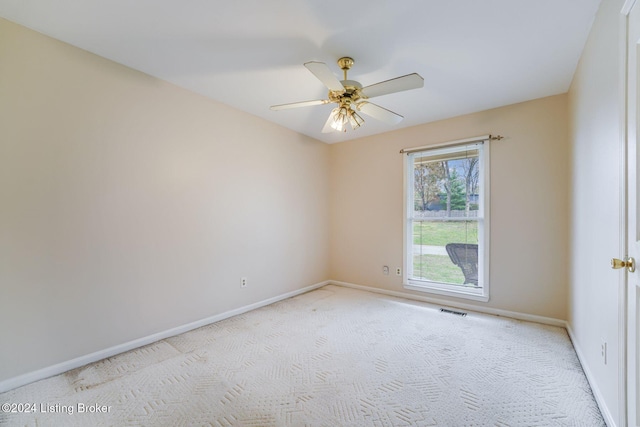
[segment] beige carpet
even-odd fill
[[[335,286],[327,287],[50,378],[0,395],[0,403],[35,403],[35,414],[0,414],[0,425],[23,426],[332,426],[605,426],[565,329],[472,313],[465,317],[439,312],[439,307]],[[107,412],[88,412],[99,408]]]

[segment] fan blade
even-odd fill
[[[360,92],[368,98],[370,98],[402,91],[420,88],[424,87],[424,80],[418,73],[414,73],[381,82],[365,87]]]
[[[344,92],[345,88],[325,63],[312,61],[303,64],[310,71],[331,91]]]
[[[288,109],[295,108],[310,106],[327,104],[331,102],[330,100],[314,100],[312,101],[306,101],[286,104],[276,105],[271,106],[270,109],[276,111]]]
[[[397,124],[403,120],[403,116],[397,114],[391,111],[372,103],[364,101],[356,105],[357,110],[376,119],[391,125]]]

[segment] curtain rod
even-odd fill
[[[468,143],[479,142],[489,140],[500,140],[504,138],[503,136],[499,135],[485,135],[463,139],[432,145],[417,147],[400,149],[400,154],[407,153],[411,153],[421,151],[428,149],[446,147],[468,144]]]

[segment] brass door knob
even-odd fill
[[[612,269],[616,269],[625,268],[630,272],[635,272],[635,259],[631,257],[627,257],[629,258],[625,258],[625,260],[621,260],[616,258],[612,258],[611,261],[611,265]]]

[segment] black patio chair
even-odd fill
[[[464,284],[469,284],[478,285],[478,244],[450,243],[445,246],[448,254],[452,262],[460,268],[465,278]]]

